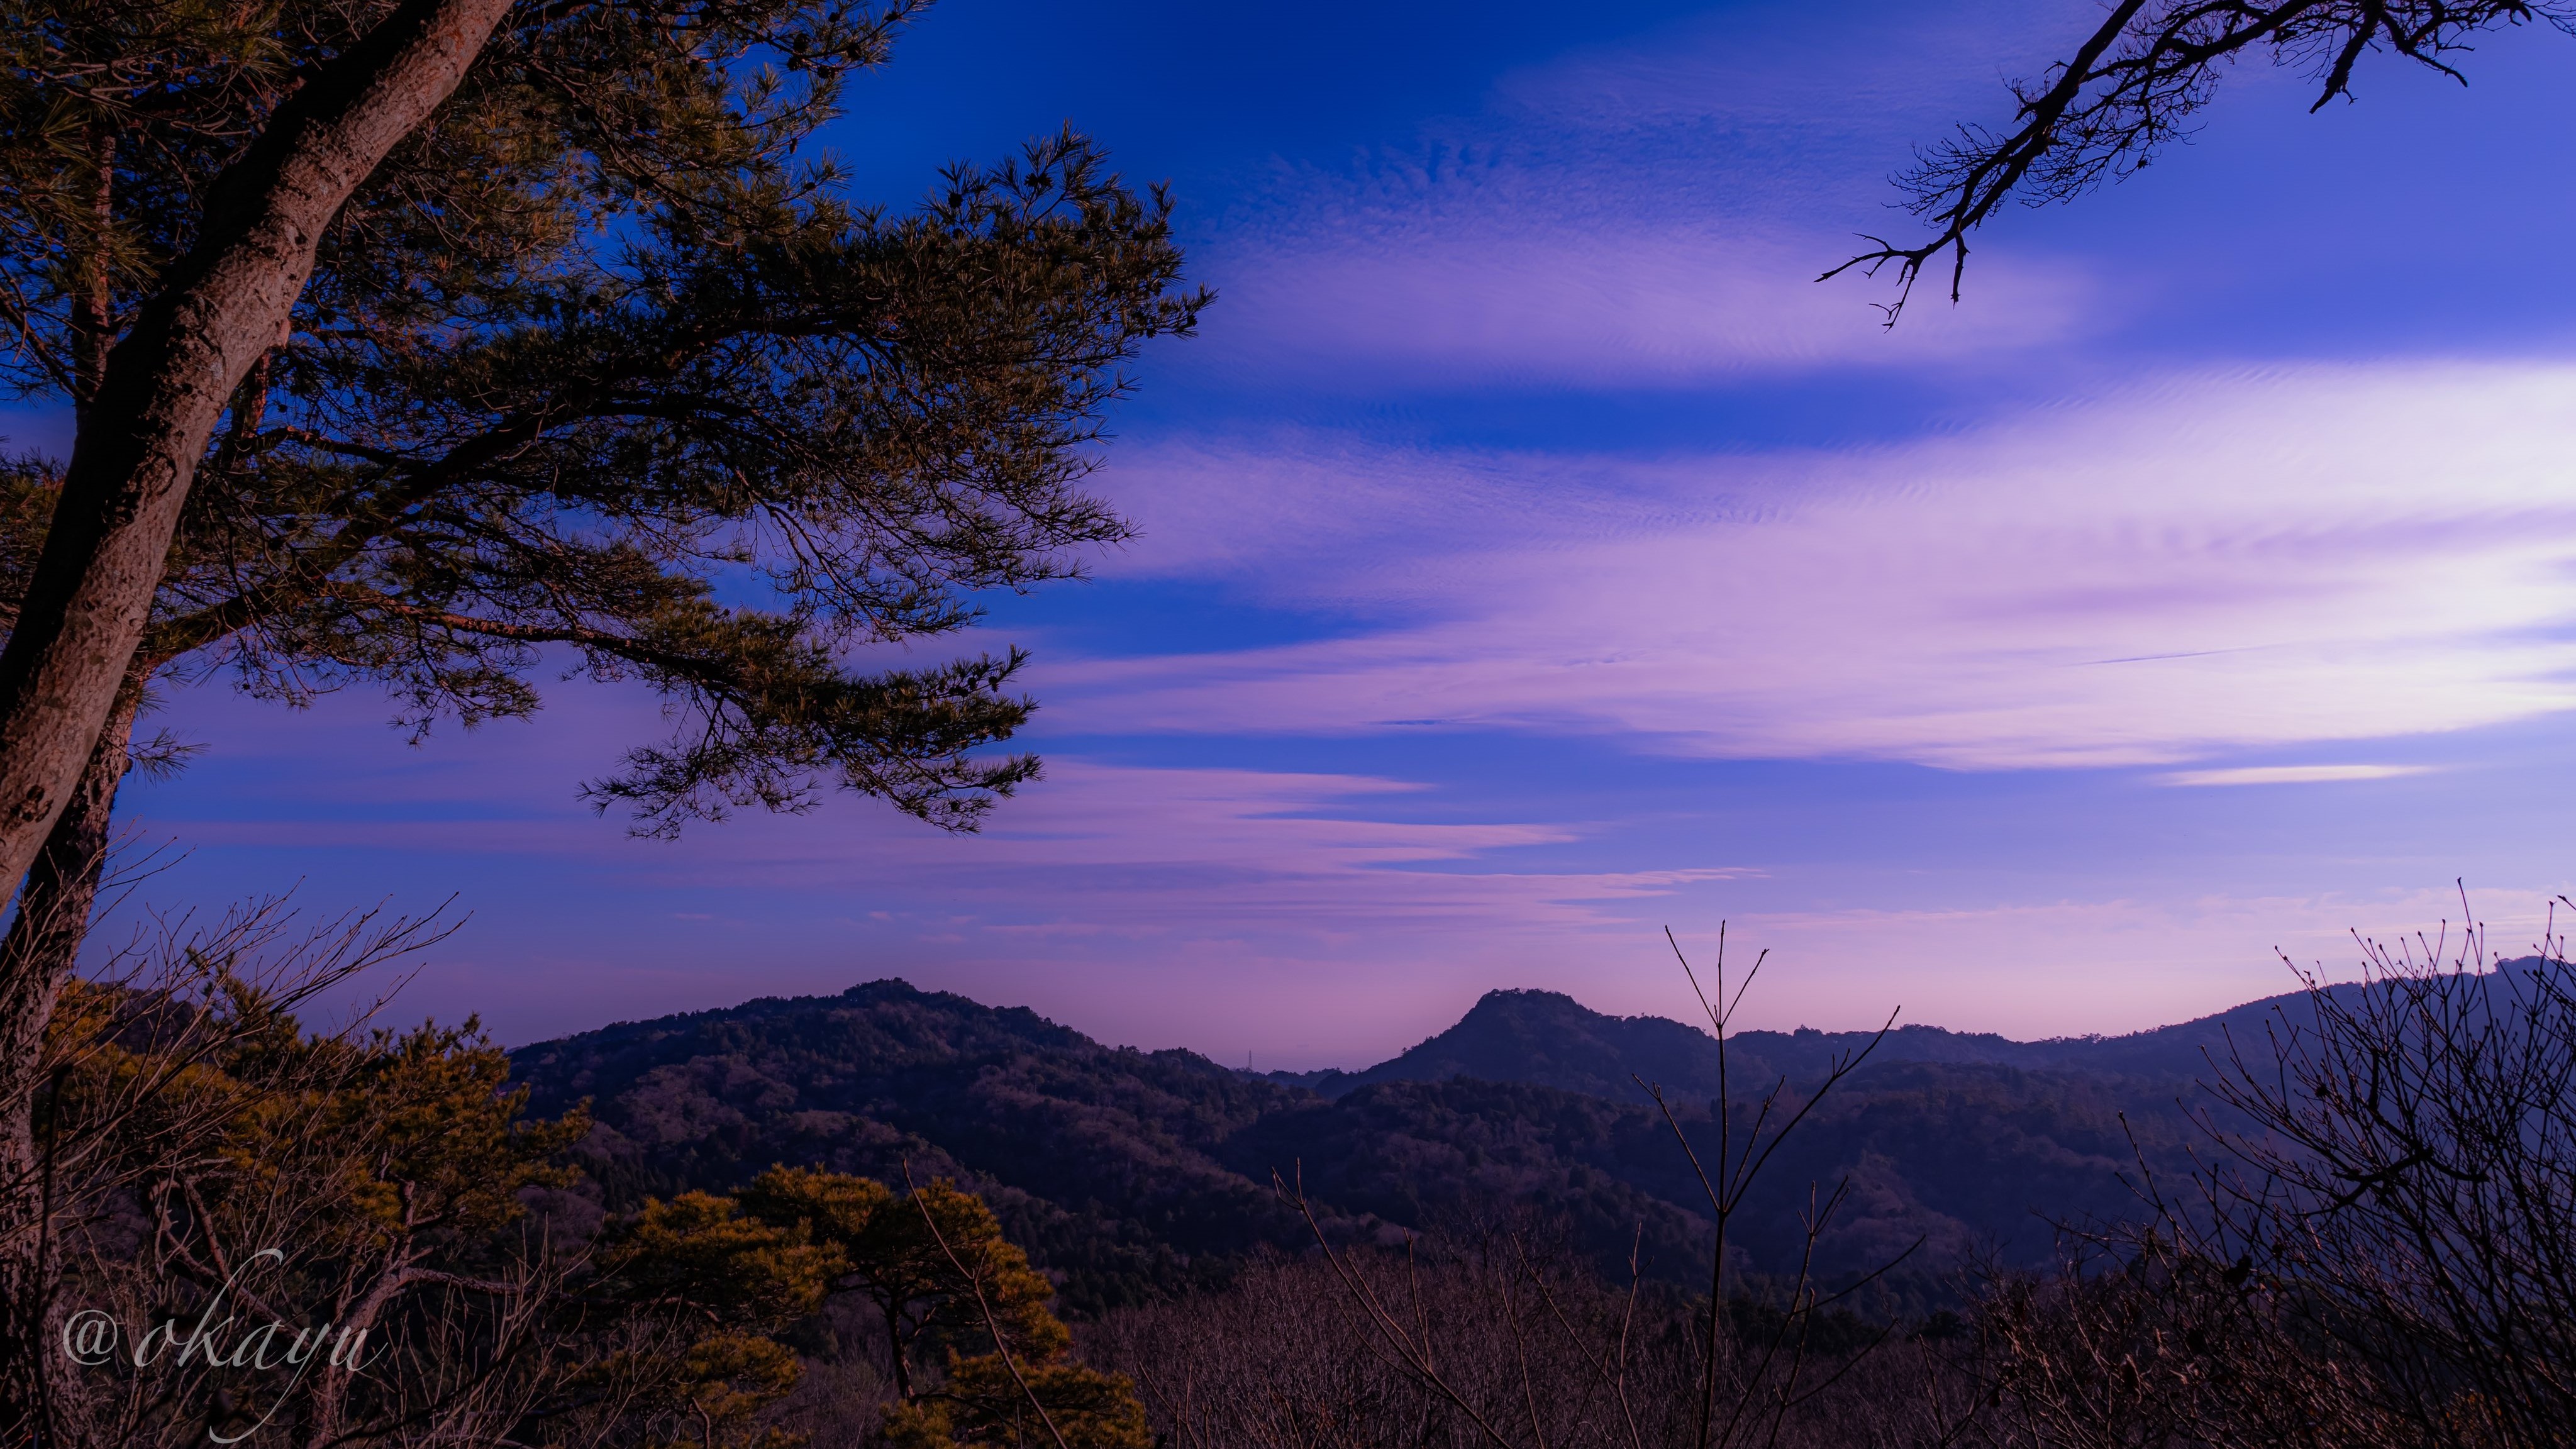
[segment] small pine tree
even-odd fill
[[[1151,1449],[1151,1434],[1131,1381],[1074,1363],[1071,1332],[1049,1309],[1054,1287],[1005,1236],[990,1209],[974,1195],[937,1180],[901,1196],[871,1179],[779,1165],[757,1178],[739,1197],[751,1215],[839,1251],[848,1270],[840,1285],[874,1300],[889,1331],[891,1367],[901,1400],[887,1412],[884,1436],[897,1449],[996,1449],[1058,1444],[1070,1449]],[[944,1355],[944,1375],[936,1385],[921,1382],[920,1361],[934,1351]]]

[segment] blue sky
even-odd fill
[[[1883,284],[1811,281],[1863,232],[1903,228],[1886,176],[1954,121],[2003,119],[2002,77],[2033,72],[2098,21],[2086,3],[1798,6],[1401,4],[1326,25],[1309,6],[1094,7],[946,0],[860,89],[833,138],[863,195],[900,204],[950,159],[991,159],[1067,121],[1100,136],[1132,178],[1170,178],[1197,276],[1220,291],[1199,338],[1154,347],[1097,480],[1142,529],[1084,584],[996,602],[986,632],[1031,647],[1049,774],[974,839],[945,839],[860,800],[643,843],[577,805],[573,789],[657,728],[651,700],[567,686],[539,719],[404,746],[382,700],[349,694],[288,714],[204,687],[172,698],[159,723],[210,747],[180,778],[130,787],[139,840],[183,851],[143,897],[175,910],[293,886],[307,910],[454,905],[472,917],[407,990],[406,1011],[482,1015],[505,1040],[891,975],[1037,1009],[1106,1039],[1290,1066],[1373,1060],[1443,1026],[1489,986],[1553,986],[1605,1010],[1683,1012],[1660,927],[1774,950],[1760,1024],[1850,1027],[1885,1016],[2026,1035],[2139,1029],[2284,988],[2274,948],[2340,965],[2353,929],[2385,937],[2458,917],[2456,877],[2505,945],[2527,941],[2569,874],[2561,804],[2576,755],[2576,280],[2553,262],[2576,205],[2576,42],[2548,30],[2494,36],[2457,84],[2381,60],[2318,115],[2298,74],[2242,67],[2193,144],[2077,207],[2008,213],[1981,238],[1960,307],[1925,298],[1893,333],[1876,326]]]

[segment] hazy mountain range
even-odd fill
[[[1589,1011],[1562,994],[1542,991],[1492,991],[1455,1026],[1389,1060],[1361,1071],[1271,1072],[1268,1079],[1336,1096],[1381,1081],[1443,1081],[1455,1077],[1527,1082],[1621,1100],[1648,1100],[1639,1079],[1675,1094],[1707,1096],[1717,1091],[1718,1044],[1704,1029],[1653,1016],[1613,1017]],[[2188,1080],[2206,1073],[2212,1050],[2224,1061],[2230,1032],[2259,1047],[2263,1026],[2281,1011],[2304,1012],[2305,996],[2292,993],[2190,1022],[2126,1036],[2064,1038],[2032,1042],[1911,1024],[1890,1029],[1868,1061],[2000,1066],[2101,1076]],[[1870,1043],[1871,1032],[1826,1032],[1804,1027],[1794,1032],[1746,1030],[1730,1034],[1727,1065],[1738,1093],[1781,1076],[1800,1082],[1821,1077],[1836,1059],[1857,1053]]]
[[[1637,1082],[1659,1083],[1704,1154],[1712,1144],[1717,1045],[1705,1031],[1656,1017],[1606,1017],[1554,992],[1492,991],[1446,1032],[1366,1071],[1254,1075],[1189,1052],[1110,1048],[1022,1008],[996,1008],[887,979],[829,997],[775,999],[606,1028],[514,1051],[515,1069],[546,1116],[590,1099],[597,1126],[582,1151],[602,1193],[617,1204],[696,1187],[729,1188],[775,1162],[812,1163],[886,1178],[949,1176],[983,1192],[1079,1312],[1222,1281],[1248,1251],[1305,1246],[1312,1230],[1272,1192],[1272,1173],[1303,1181],[1329,1235],[1360,1239],[1518,1207],[1562,1223],[1585,1250],[1620,1263],[1641,1234],[1651,1274],[1691,1282],[1707,1271],[1707,1204],[1688,1160]],[[2305,1010],[2295,995],[2132,1036],[2030,1042],[1923,1027],[1900,1027],[1821,1107],[1773,1165],[1742,1238],[1757,1267],[1782,1260],[1812,1184],[1852,1183],[1852,1197],[1822,1245],[1830,1269],[1856,1270],[1920,1240],[1913,1266],[1937,1277],[1988,1251],[2026,1262],[2049,1251],[2051,1221],[2123,1214],[2136,1201],[2122,1178],[2137,1158],[2173,1159],[2191,1135],[2181,1104],[2231,1034],[2259,1049],[2264,1026]],[[1778,1077],[1809,1084],[1867,1035],[1804,1030],[1731,1035],[1727,1062],[1738,1102]]]

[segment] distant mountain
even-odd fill
[[[1648,1101],[1643,1084],[1662,1087],[1671,1100],[1704,1100],[1718,1092],[1718,1043],[1703,1029],[1657,1016],[1614,1017],[1594,1012],[1559,992],[1496,989],[1479,1000],[1457,1024],[1387,1061],[1359,1071],[1271,1072],[1264,1079],[1332,1097],[1380,1082],[1467,1079],[1531,1083],[1623,1101]],[[2264,1032],[2275,1023],[2302,1025],[2313,1019],[2304,991],[2253,1002],[2192,1021],[2133,1034],[2017,1041],[1997,1035],[1906,1024],[1892,1029],[1866,1059],[1872,1069],[1903,1063],[1998,1066],[2130,1081],[2133,1090],[2172,1096],[2228,1059],[2231,1040],[2248,1051],[2266,1051]],[[1746,1030],[1729,1035],[1726,1064],[1736,1093],[1761,1090],[1777,1079],[1811,1083],[1869,1044],[1872,1032]],[[2499,973],[2527,972],[2539,963],[2529,958],[2501,964]],[[2333,989],[2339,995],[2362,989],[2348,984]]]
[[[1704,1099],[1716,1091],[1716,1043],[1706,1032],[1658,1016],[1615,1017],[1591,1011],[1563,994],[1533,990],[1495,990],[1482,997],[1457,1024],[1388,1061],[1357,1072],[1271,1073],[1269,1079],[1306,1087],[1330,1098],[1379,1082],[1467,1079],[1529,1083],[1620,1101],[1644,1101],[1637,1076],[1681,1096]],[[1739,1084],[1761,1074],[1758,1064]]]
[[[1619,1100],[1648,1101],[1647,1086],[1662,1087],[1670,1099],[1706,1099],[1719,1090],[1717,1041],[1702,1029],[1657,1016],[1613,1017],[1591,1011],[1564,994],[1538,990],[1497,990],[1486,993],[1456,1025],[1387,1061],[1359,1071],[1271,1072],[1267,1079],[1333,1096],[1380,1081],[1445,1081],[1453,1077],[1527,1082]],[[1911,1023],[1891,1029],[1866,1059],[1873,1067],[1903,1062],[2001,1066],[2187,1080],[2204,1069],[2203,1043],[2218,1040],[2217,1017],[2129,1037],[2022,1042],[1989,1033],[1964,1033]],[[1873,1032],[1747,1030],[1729,1036],[1726,1066],[1736,1092],[1764,1089],[1777,1078],[1811,1082],[1870,1045]],[[2293,997],[2237,1009],[2255,1018]]]
[[[1551,992],[1494,992],[1451,1029],[1381,1067],[1307,1085],[1256,1078],[1188,1052],[1113,1049],[1031,1013],[880,980],[831,997],[778,999],[603,1029],[514,1051],[514,1070],[545,1115],[591,1099],[597,1124],[580,1155],[611,1203],[739,1184],[774,1162],[813,1163],[897,1182],[945,1175],[981,1190],[1036,1260],[1060,1278],[1068,1308],[1084,1312],[1220,1281],[1255,1248],[1302,1251],[1310,1230],[1271,1193],[1271,1173],[1302,1177],[1330,1235],[1356,1239],[1519,1207],[1561,1222],[1605,1264],[1622,1262],[1641,1232],[1654,1275],[1705,1282],[1707,1206],[1688,1160],[1628,1074],[1664,1083],[1684,1126],[1705,1149],[1713,1143],[1714,1042],[1678,1022],[1603,1016]],[[1822,1106],[1779,1160],[1738,1237],[1757,1266],[1784,1266],[1810,1183],[1852,1182],[1854,1195],[1823,1247],[1828,1269],[1856,1270],[1921,1238],[1920,1266],[1939,1272],[1988,1247],[2025,1261],[2047,1250],[2050,1220],[2119,1215],[2133,1202],[2120,1177],[2133,1155],[2123,1111],[2151,1157],[2171,1157],[2183,1140],[2174,1072],[2125,1069],[2167,1063],[2182,1043],[2022,1043],[1921,1028],[1900,1034]],[[1748,1067],[1808,1079],[1849,1035],[1747,1032]],[[2108,1072],[2068,1066],[2107,1045]]]

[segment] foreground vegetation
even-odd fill
[[[2490,972],[2474,941],[2448,962],[2374,955],[2364,989],[2313,990],[2302,1013],[2213,1062],[2199,1167],[2174,1177],[2140,1170],[2127,1216],[2062,1225],[2056,1260],[1949,1274],[1943,1307],[1906,1284],[1904,1246],[1868,1273],[1820,1268],[1853,1184],[1802,1177],[1792,1148],[1866,1059],[1850,1053],[1825,1078],[1743,1099],[1722,1117],[1663,1113],[1668,1150],[1704,1191],[1698,1282],[1647,1272],[1644,1219],[1610,1272],[1544,1184],[1460,1207],[1428,1234],[1336,1206],[1288,1163],[1242,1252],[1201,1262],[1182,1289],[1060,1317],[1060,1284],[950,1172],[896,1152],[877,1176],[787,1160],[717,1191],[624,1192],[583,1167],[607,1161],[585,1106],[532,1114],[532,1091],[472,1026],[310,1025],[318,1001],[434,938],[416,925],[359,923],[296,938],[276,911],[250,911],[68,992],[49,1037],[38,1120],[47,1179],[44,1301],[23,1307],[50,1335],[32,1442],[63,1446],[251,1441],[329,1444],[827,1446],[1511,1446],[1854,1445],[2137,1446],[2560,1445],[2576,1423],[2575,971],[2557,956]],[[1804,1204],[1782,1220],[1765,1175],[1786,1172]]]
[[[307,1029],[295,1013],[356,974],[424,944],[416,925],[352,926],[291,942],[278,912],[251,911],[118,981],[75,983],[53,1020],[39,1121],[47,1181],[46,1297],[32,1309],[64,1351],[44,1354],[35,1443],[97,1446],[225,1442],[759,1446],[780,1449],[807,1438],[786,1426],[809,1358],[832,1368],[836,1419],[903,1449],[1052,1441],[1070,1449],[1145,1449],[1151,1441],[1129,1385],[1075,1361],[1068,1329],[1048,1308],[1054,1293],[977,1198],[937,1179],[906,1185],[781,1165],[732,1193],[687,1192],[609,1212],[564,1156],[591,1128],[582,1111],[531,1120],[502,1053],[464,1027]]]

